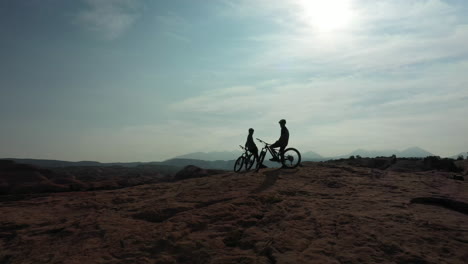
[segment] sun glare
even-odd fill
[[[322,32],[328,32],[348,28],[352,22],[353,16],[351,0],[297,0],[302,13],[301,18],[304,23],[308,24],[316,30]]]

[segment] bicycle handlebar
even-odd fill
[[[262,143],[264,143],[266,145],[272,145],[258,138],[255,138]]]

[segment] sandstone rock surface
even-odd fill
[[[465,263],[468,259],[468,213],[464,207],[468,202],[468,182],[449,179],[453,173],[433,171],[407,173],[352,166],[321,163],[305,163],[303,167],[291,170],[266,169],[256,173],[225,173],[177,181],[142,185],[116,190],[56,193],[15,201],[0,201],[0,263],[242,263]]]

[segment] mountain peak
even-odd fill
[[[422,157],[433,156],[435,155],[419,147],[415,146],[414,146],[404,150],[397,154],[396,155],[400,157]]]

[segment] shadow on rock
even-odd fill
[[[277,169],[275,170],[264,172],[265,178],[261,185],[252,191],[251,193],[259,193],[264,191],[272,187],[276,182],[278,178],[282,171],[280,170],[282,169]]]
[[[458,201],[446,198],[424,197],[418,197],[420,198],[415,198],[410,201],[412,203],[424,204],[429,205],[433,205],[442,207],[468,215],[468,204],[463,202]]]

